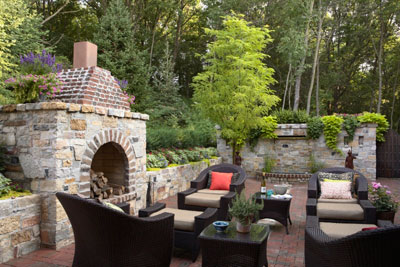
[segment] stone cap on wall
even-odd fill
[[[307,124],[303,123],[301,124],[278,124],[277,129],[273,132],[279,137],[306,137],[307,135]],[[378,124],[370,123],[364,123],[359,126],[359,128],[376,128]]]
[[[70,103],[58,102],[41,102],[37,103],[15,104],[0,106],[0,113],[21,112],[29,111],[48,110],[64,110],[71,113],[75,112],[88,113],[95,113],[101,115],[112,116],[120,118],[137,119],[148,121],[150,115],[133,112],[128,111],[121,109],[106,108],[98,106],[88,105],[84,105]]]

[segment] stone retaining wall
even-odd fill
[[[316,160],[325,164],[325,167],[344,167],[347,152],[352,148],[353,153],[358,158],[354,160],[354,168],[362,173],[368,178],[372,180],[376,180],[376,124],[364,124],[356,130],[353,141],[345,143],[346,132],[342,131],[338,136],[338,141],[337,146],[343,153],[342,155],[333,151],[326,146],[323,134],[316,140],[307,139],[306,134],[307,124],[279,124],[278,129],[274,132],[278,135],[278,139],[266,139],[260,138],[257,145],[253,149],[247,145],[241,150],[242,162],[242,167],[245,169],[248,176],[253,177],[264,168],[264,158],[268,157],[276,161],[276,165],[272,171],[286,173],[305,173],[310,172],[310,156],[313,155]],[[217,144],[217,149],[224,162],[232,162],[232,148],[228,146],[224,140],[218,137]]]
[[[41,239],[40,238],[40,220],[41,200],[40,196],[35,194],[35,195],[26,196],[13,199],[0,200],[0,263],[25,255],[40,248]]]
[[[146,174],[146,180],[138,180],[137,184],[141,183],[138,187],[138,195],[142,196],[141,199],[137,198],[136,206],[137,210],[146,207],[146,197],[143,197],[147,195],[148,183],[149,181],[151,186],[150,194],[152,203],[175,195],[180,192],[190,188],[190,182],[195,179],[196,179],[200,172],[208,167],[208,162],[202,161],[164,169],[157,171],[148,171]],[[210,166],[222,163],[221,158],[209,160]]]

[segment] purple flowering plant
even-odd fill
[[[377,211],[392,211],[396,212],[398,208],[399,204],[399,202],[394,199],[394,195],[392,193],[386,185],[381,185],[381,183],[372,182],[372,185],[369,186],[369,198],[372,204],[376,207]]]
[[[36,54],[31,52],[26,55],[20,55],[20,68],[21,76],[13,77],[5,81],[5,83],[14,88],[14,91],[17,103],[35,102],[39,99],[51,99],[55,97],[57,93],[62,92],[62,83],[57,76],[62,69],[62,64],[56,64],[56,57],[43,49],[42,53]]]
[[[129,103],[131,105],[135,104],[135,96],[133,95],[128,94],[124,89],[126,89],[128,85],[128,81],[126,80],[120,80],[116,78],[114,78],[115,80],[123,91],[124,96],[125,98]]]

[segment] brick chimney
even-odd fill
[[[73,62],[73,68],[82,68],[88,67],[97,66],[97,45],[94,44],[86,41],[82,42],[74,43]]]
[[[63,83],[62,92],[55,98],[66,103],[70,103],[90,105],[123,110],[130,110],[130,105],[123,92],[113,76],[111,75],[110,71],[97,67],[97,46],[89,42],[80,42],[74,44],[74,48],[73,69],[64,70],[59,74],[59,78]]]

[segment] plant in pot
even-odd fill
[[[377,219],[388,220],[394,221],[394,217],[399,205],[399,202],[395,200],[393,195],[387,186],[379,184],[381,183],[372,182],[372,184],[369,188],[369,198],[372,204],[376,207],[377,213]]]
[[[259,210],[263,209],[263,203],[257,203],[255,198],[251,197],[248,199],[246,199],[244,189],[239,196],[237,193],[236,196],[233,200],[229,208],[229,213],[232,218],[235,218],[236,224],[236,230],[242,233],[246,233],[250,232],[251,224],[254,220],[258,220],[259,216]]]

